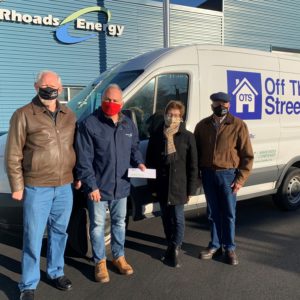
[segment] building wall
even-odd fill
[[[300,1],[294,0],[285,1],[279,0],[224,0],[224,44],[228,46],[235,46],[269,51],[271,46],[298,49],[300,50]]]
[[[29,102],[35,94],[33,87],[34,78],[39,71],[45,69],[51,69],[60,74],[65,85],[85,85],[97,76],[101,72],[119,62],[148,51],[163,46],[163,19],[162,4],[153,1],[143,0],[83,0],[79,1],[69,0],[47,0],[43,1],[35,0],[6,0],[0,2],[0,8],[13,9],[24,14],[45,16],[51,14],[62,20],[77,10],[91,6],[103,6],[110,10],[113,15],[109,23],[125,25],[124,33],[119,37],[109,37],[102,33],[98,33],[96,37],[77,44],[62,44],[54,38],[54,31],[58,28],[39,25],[24,24],[0,21],[0,131],[7,130],[10,117],[17,108]],[[171,5],[171,46],[193,43],[207,43],[222,44],[222,14],[194,8],[186,8],[179,6]],[[104,14],[90,13],[83,16],[87,21],[97,22],[103,21]],[[75,36],[82,36],[90,34],[81,30],[71,30],[70,33]]]
[[[83,43],[71,45],[65,45],[56,41],[53,35],[54,27],[46,26],[4,22],[0,22],[0,62],[1,66],[0,75],[0,132],[7,129],[10,116],[15,109],[29,102],[35,93],[33,86],[35,76],[40,70],[47,69],[54,70],[60,74],[65,84],[76,84],[83,85],[87,84],[91,77],[99,72],[99,44],[91,39]],[[96,5],[96,1],[85,0],[77,1],[70,0],[58,1],[46,1],[32,0],[28,1],[18,0],[7,0],[4,2],[0,3],[0,8],[5,8],[32,15],[39,15],[44,16],[52,14],[62,20],[71,13],[86,6]]]

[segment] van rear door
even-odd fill
[[[276,80],[279,79],[279,63],[278,58],[270,54],[259,54],[245,50],[239,49],[231,51],[213,51],[205,52],[199,51],[200,70],[200,76],[202,80],[200,84],[201,99],[207,99],[208,103],[201,102],[201,113],[211,114],[209,102],[209,95],[218,91],[227,91],[231,96],[231,103],[230,112],[234,115],[242,119],[247,123],[254,152],[255,157],[253,169],[252,173],[244,188],[239,193],[239,199],[246,198],[272,193],[274,191],[279,172],[278,167],[279,144],[280,134],[280,117],[272,108],[273,103],[270,98],[271,89],[276,88]]]

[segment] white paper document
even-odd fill
[[[129,168],[128,171],[128,177],[131,178],[150,178],[155,179],[156,177],[156,169],[148,169],[148,168],[144,171],[142,171],[138,168]]]

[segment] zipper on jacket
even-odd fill
[[[216,132],[215,136],[214,149],[212,156],[212,166],[214,166],[215,154],[217,140],[220,128],[220,127],[218,128],[217,129],[213,123],[214,128]]]
[[[117,125],[114,130],[115,130],[114,135],[114,142],[115,150],[114,148],[115,156],[115,182],[114,195],[114,199],[116,199],[117,182],[117,147],[116,138],[118,129],[118,125]]]
[[[59,158],[59,185],[63,184],[62,183],[62,168],[63,162],[61,160],[62,157],[61,152],[62,152],[61,150],[60,133],[60,132],[57,126],[57,120],[58,114],[56,117],[56,120],[52,119],[54,126],[54,128],[56,136],[58,148]]]

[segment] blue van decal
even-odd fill
[[[227,70],[227,76],[228,92],[231,97],[231,105],[230,112],[234,115],[242,119],[262,119],[262,96],[261,73],[245,72]]]

